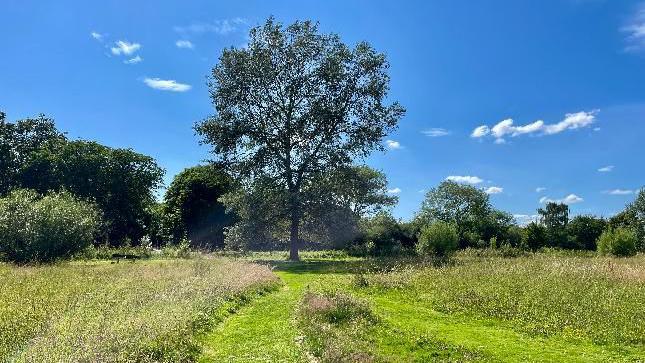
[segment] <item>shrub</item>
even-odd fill
[[[597,242],[598,248],[598,252],[602,254],[609,254],[617,256],[632,256],[636,254],[636,250],[637,238],[635,232],[627,228],[617,228],[615,229],[609,229],[602,233]]]
[[[79,200],[67,192],[61,192],[53,193],[41,198],[35,191],[23,189],[13,191],[6,197],[0,199],[0,253],[8,260],[20,263],[29,262],[47,262],[62,258],[68,258],[91,245],[95,233],[99,225],[99,212],[94,205]]]
[[[429,226],[422,229],[419,236],[419,241],[417,245],[417,250],[420,255],[433,255],[439,257],[446,257],[453,253],[456,249],[458,244],[458,236],[456,227],[454,225],[439,221],[433,223]]]

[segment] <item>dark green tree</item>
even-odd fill
[[[382,138],[396,126],[405,111],[398,103],[385,104],[389,84],[388,63],[384,55],[376,52],[369,44],[362,42],[351,48],[344,44],[336,34],[320,34],[317,25],[309,21],[297,22],[286,27],[270,18],[266,23],[251,30],[247,49],[225,49],[213,70],[209,86],[216,114],[195,126],[204,143],[212,145],[215,158],[228,166],[247,188],[260,178],[267,193],[286,203],[275,210],[276,215],[288,215],[289,229],[290,259],[297,261],[300,226],[310,200],[307,190],[316,190],[309,185],[326,173],[332,173],[351,164],[353,158],[367,156],[373,149],[383,149]]]
[[[35,118],[30,118],[16,121],[15,123],[10,123],[6,121],[6,117],[4,113],[0,113],[0,195],[6,194],[10,189],[20,187],[20,177],[21,169],[26,162],[30,159],[33,154],[45,149],[55,148],[66,141],[65,135],[57,130],[52,119],[48,118],[42,114]]]
[[[30,157],[21,167],[20,183],[23,187],[33,189],[43,193],[49,190],[67,190],[80,197],[96,203],[103,213],[104,223],[103,237],[112,245],[119,245],[127,239],[137,244],[143,236],[149,233],[149,227],[152,223],[150,209],[154,203],[156,190],[160,187],[164,171],[158,166],[153,158],[135,152],[129,149],[115,149],[92,142],[79,140],[64,143],[54,148],[44,148],[32,153]]]
[[[580,215],[571,219],[567,226],[567,230],[569,238],[569,247],[576,249],[596,250],[596,242],[607,226],[607,223],[604,219],[586,215]]]
[[[546,204],[545,208],[538,209],[538,213],[540,216],[541,223],[546,227],[547,237],[547,245],[553,247],[568,248],[568,238],[566,230],[569,219],[569,208],[566,204],[550,202]]]
[[[234,183],[230,176],[216,165],[201,165],[187,168],[175,176],[165,195],[164,213],[167,217],[171,236],[176,243],[184,237],[188,238],[195,247],[220,248],[224,246],[224,229],[234,223],[234,214],[226,212],[226,207],[219,200],[223,195],[234,190]]]

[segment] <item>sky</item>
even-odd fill
[[[156,158],[165,171],[167,184],[177,172],[208,159],[209,148],[200,144],[192,125],[214,113],[206,84],[209,72],[225,47],[244,47],[249,29],[271,16],[284,23],[308,19],[320,22],[320,31],[337,33],[349,45],[365,40],[387,55],[390,64],[391,88],[388,99],[398,101],[408,110],[398,129],[383,141],[388,151],[375,153],[363,162],[386,172],[390,191],[401,199],[392,213],[407,220],[418,210],[426,191],[447,179],[476,186],[488,192],[494,206],[515,215],[520,223],[528,220],[548,201],[562,201],[570,205],[571,213],[610,216],[623,209],[645,183],[645,1],[563,0],[329,1],[49,1],[3,0],[0,15],[0,107],[11,121],[43,113],[55,119],[57,126],[72,138],[96,140],[109,146],[130,148]]]

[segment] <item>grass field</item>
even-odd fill
[[[450,264],[437,265],[417,260],[362,260],[334,252],[304,253],[305,260],[298,263],[284,262],[284,253],[260,253],[245,257],[222,257],[210,259],[153,261],[132,264],[74,263],[42,267],[0,267],[0,299],[5,302],[0,309],[0,355],[19,361],[83,361],[122,361],[279,362],[426,362],[430,361],[549,362],[645,362],[645,256],[621,259],[551,253],[505,258],[487,252],[461,251]]]
[[[412,261],[383,261],[339,260],[337,256],[316,255],[316,259],[295,263],[276,262],[276,273],[286,285],[267,297],[256,300],[226,321],[205,338],[204,345],[209,348],[200,360],[204,362],[246,362],[253,361],[300,362],[311,361],[334,362],[423,362],[431,361],[550,362],[639,362],[645,360],[645,261],[643,256],[627,259],[619,259],[541,254],[515,258],[480,255],[471,251],[461,253],[452,264],[437,267]],[[280,259],[282,255],[262,255],[263,259]]]
[[[225,259],[197,259],[193,260],[157,260],[132,263],[86,262],[69,263],[47,266],[21,267],[0,265],[0,361],[56,362],[133,361],[173,361],[180,362],[193,360],[200,351],[196,336],[207,330],[251,296],[276,286],[276,278],[267,267],[244,262],[236,262]]]

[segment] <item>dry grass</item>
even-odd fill
[[[260,291],[276,285],[276,279],[269,269],[259,265],[222,259],[196,259],[112,264],[108,263],[67,263],[58,265],[21,267],[0,264],[0,361],[71,361],[80,362],[171,361],[182,362],[194,360],[200,349],[194,337],[209,327],[228,310],[239,304],[252,291]]]

